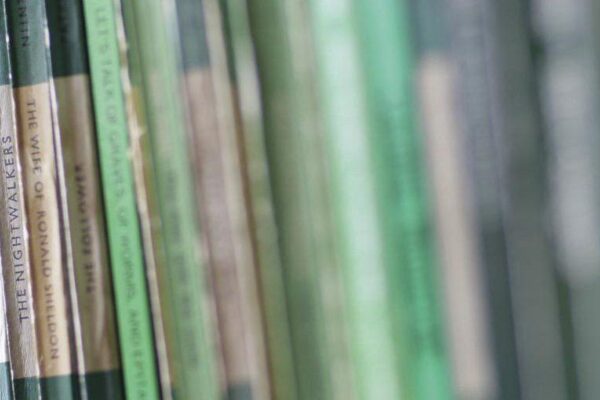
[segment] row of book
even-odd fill
[[[600,317],[600,137],[597,133],[600,103],[600,1],[585,0],[0,0],[0,399],[265,400],[530,400],[597,399],[600,392]]]

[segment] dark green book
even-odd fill
[[[60,134],[56,121],[56,107],[51,76],[50,56],[47,39],[48,34],[45,5],[43,1],[26,1],[10,0],[7,7],[10,16],[9,27],[14,75],[13,84],[17,107],[17,123],[24,181],[24,195],[26,208],[34,293],[34,307],[39,354],[42,397],[50,399],[69,399],[78,397],[78,386],[75,362],[76,347],[73,338],[73,319],[69,312],[68,273],[72,266],[67,244],[68,224],[64,206],[64,177],[61,163]]]
[[[37,400],[40,396],[38,354],[35,328],[32,279],[25,224],[26,219],[23,192],[23,185],[16,122],[16,108],[13,95],[9,42],[7,23],[6,2],[2,2],[0,9],[0,34],[3,38],[0,44],[0,61],[1,99],[3,105],[0,109],[0,138],[1,154],[0,170],[1,178],[0,225],[6,234],[0,236],[3,288],[8,326],[8,340],[12,374],[12,381],[9,385],[13,387],[15,398]]]
[[[78,319],[80,347],[79,373],[83,379],[83,387],[88,399],[118,399],[123,397],[119,356],[114,315],[114,304],[109,269],[103,206],[101,199],[100,178],[98,167],[94,118],[92,110],[88,63],[83,22],[82,5],[79,0],[47,0],[50,43],[54,82],[58,105],[58,124],[61,131],[64,167],[66,177],[68,210],[70,221],[70,239],[75,270],[71,290],[74,317]]]

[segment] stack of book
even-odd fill
[[[0,0],[0,400],[454,400],[594,400],[600,397],[600,175],[600,79],[600,2],[581,0]]]

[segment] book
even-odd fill
[[[600,369],[597,347],[592,343],[600,328],[600,323],[593,312],[600,287],[600,279],[595,266],[600,258],[594,243],[600,234],[596,222],[600,216],[598,207],[599,191],[596,167],[600,161],[595,151],[598,141],[594,132],[598,123],[597,108],[600,104],[596,90],[599,80],[598,24],[595,19],[598,15],[598,6],[592,2],[575,1],[571,2],[555,1],[548,3],[535,0],[530,2],[529,23],[533,28],[534,61],[538,94],[540,100],[543,131],[545,171],[548,175],[549,223],[556,246],[558,281],[564,297],[564,307],[560,316],[567,326],[567,341],[564,362],[573,382],[569,396],[585,399],[595,398],[600,387],[595,376]]]
[[[4,276],[11,276],[3,270],[7,268],[12,268],[13,265],[10,254],[2,250],[0,258],[0,267],[2,270],[0,277],[0,287],[4,291],[0,297],[0,399],[4,399],[8,400],[13,398],[13,386],[12,371],[10,363],[10,354],[8,333],[9,325],[9,314],[7,297],[11,295],[12,290],[6,290],[7,286],[4,283]],[[8,36],[6,20],[6,12],[4,2],[0,7],[0,36],[4,37],[4,46],[0,51],[2,54],[0,56],[0,84],[2,92],[2,109],[4,109],[4,115],[0,115],[1,120],[5,119],[9,122],[0,127],[2,138],[4,134],[15,135],[14,116],[15,109],[12,95],[10,62],[10,55],[8,46]],[[5,212],[8,208],[6,194],[8,192],[7,185],[2,186],[2,193],[0,209]],[[0,173],[4,178],[7,167],[2,160],[0,163]],[[8,219],[4,220],[7,214],[3,214],[2,221],[6,221],[1,226],[10,232],[10,226],[8,223]],[[5,257],[10,261],[4,262]]]
[[[247,205],[244,196],[239,140],[236,130],[234,105],[223,51],[219,52],[215,46],[223,50],[222,36],[218,39],[222,43],[215,43],[211,54],[206,36],[204,3],[196,1],[177,1],[178,26],[180,35],[184,88],[183,96],[186,102],[192,136],[194,168],[197,185],[197,199],[203,236],[207,245],[207,258],[213,290],[227,387],[224,396],[231,399],[240,398],[270,398],[262,316],[259,305],[255,258],[253,253]],[[226,67],[224,72],[217,72],[212,62],[214,57]]]
[[[299,398],[353,398],[349,356],[349,342],[346,336],[346,312],[339,282],[341,268],[333,242],[333,220],[329,187],[330,182],[323,149],[324,135],[318,110],[315,75],[310,67],[314,57],[310,30],[308,10],[302,2],[289,2],[284,5],[273,1],[249,1],[248,5],[250,26],[255,43],[265,130],[265,141],[275,204],[275,219],[278,226],[293,350],[296,367],[298,394]]]
[[[2,276],[6,311],[8,323],[9,353],[13,380],[11,385],[14,389],[14,397],[21,399],[40,399],[40,392],[37,337],[35,330],[35,320],[32,277],[26,226],[26,216],[23,193],[23,179],[20,160],[19,141],[16,124],[16,109],[13,93],[11,64],[7,20],[6,1],[0,4],[0,33],[4,39],[0,43],[1,77],[2,81],[1,92],[3,107],[0,107],[0,136],[1,155],[0,172],[2,179],[2,199],[0,203],[2,228],[7,233],[0,236],[1,248]]]
[[[389,291],[392,295],[394,322],[402,374],[400,378],[405,396],[419,398],[447,398],[451,397],[440,304],[437,257],[431,227],[428,190],[422,154],[421,128],[415,117],[417,103],[413,83],[415,65],[409,2],[364,1],[356,0],[355,4],[363,65],[370,137],[373,154],[375,175],[384,241]]]
[[[489,310],[492,353],[499,391],[498,398],[518,398],[520,394],[517,355],[517,346],[514,335],[514,323],[510,290],[507,246],[502,214],[502,198],[500,168],[502,159],[498,150],[494,132],[492,108],[494,87],[489,80],[491,32],[486,27],[487,15],[481,2],[466,0],[454,0],[449,3],[450,29],[452,59],[456,62],[455,85],[458,119],[461,137],[466,150],[467,177],[472,193],[476,231],[476,246],[483,270],[483,288],[486,295],[486,305]]]
[[[152,243],[159,258],[155,265],[158,293],[164,325],[167,357],[169,363],[172,394],[174,398],[187,398],[199,395],[203,398],[216,398],[218,385],[210,311],[210,307],[205,303],[207,286],[206,281],[207,269],[202,259],[200,235],[191,167],[189,139],[180,83],[180,55],[172,43],[176,43],[176,9],[173,1],[156,1],[149,12],[146,4],[134,0],[124,2],[123,10],[126,36],[129,40],[128,55],[130,59],[129,72],[140,102],[136,106],[138,123],[145,128],[146,137],[132,137],[131,141],[140,140],[140,158],[152,171],[145,171],[146,200],[138,196],[138,201],[147,201]]]
[[[149,306],[149,299],[136,198],[133,168],[130,161],[129,120],[132,110],[125,101],[132,89],[126,74],[121,74],[122,68],[127,68],[125,37],[120,5],[110,0],[85,0],[83,4],[92,91],[98,146],[98,154],[102,183],[116,311],[125,394],[127,398],[146,399],[159,399],[158,373],[155,360],[153,332]]]
[[[16,309],[8,310],[9,305],[13,306],[15,300],[7,298],[14,294],[14,285],[12,290],[5,285],[5,277],[14,278],[4,269],[13,268],[12,258],[10,252],[6,252],[3,247],[3,243],[0,242],[0,267],[2,271],[0,278],[0,287],[4,291],[0,297],[0,399],[13,399],[13,383],[9,344],[9,313],[14,313]],[[4,38],[3,45],[0,49],[0,85],[2,93],[0,98],[2,103],[3,114],[0,114],[0,121],[7,121],[0,125],[0,144],[5,136],[15,136],[14,113],[15,113],[14,100],[12,96],[10,61],[10,54],[8,45],[7,19],[5,6],[3,2],[0,6],[0,36]],[[7,200],[8,186],[3,181],[0,200],[0,222],[0,226],[10,233],[10,227],[6,213],[8,209]],[[6,166],[4,160],[0,160],[0,173],[4,179],[9,168],[10,164]],[[20,353],[15,348],[15,357]]]
[[[54,84],[58,103],[58,122],[61,132],[70,226],[70,238],[75,272],[72,295],[76,302],[75,312],[80,326],[78,335],[81,341],[82,357],[79,361],[79,373],[83,375],[83,389],[88,399],[117,399],[123,397],[121,381],[112,289],[108,260],[108,252],[96,148],[96,140],[91,100],[88,65],[81,2],[69,0],[48,0],[47,5]]]
[[[440,262],[443,298],[446,312],[446,335],[453,381],[453,392],[456,398],[479,400],[499,398],[497,377],[491,345],[491,336],[481,257],[477,251],[477,239],[472,188],[468,178],[466,144],[461,132],[459,109],[456,105],[456,63],[451,57],[449,5],[437,0],[415,0],[412,5],[415,22],[414,35],[417,52],[415,81],[419,99],[417,117],[423,129],[429,180],[432,187],[433,224],[436,228]]]
[[[24,182],[24,192],[32,269],[37,337],[39,349],[39,357],[42,397],[68,399],[78,397],[78,387],[72,317],[69,310],[68,275],[71,266],[67,240],[68,222],[64,207],[64,184],[60,154],[60,133],[56,124],[56,107],[51,79],[51,70],[47,37],[47,22],[44,2],[8,1],[8,7],[12,57],[14,68],[14,92],[17,108],[17,122]]]
[[[402,398],[403,392],[398,355],[398,338],[395,334],[393,321],[395,310],[390,291],[385,236],[378,201],[378,185],[371,138],[374,132],[370,126],[366,81],[362,71],[360,32],[356,4],[350,0],[338,1],[320,0],[308,2],[310,20],[313,36],[317,89],[324,130],[324,154],[329,166],[331,198],[333,210],[335,246],[341,267],[341,279],[347,312],[350,355],[355,396],[360,399],[381,398]]]
[[[556,261],[553,242],[546,227],[547,199],[547,177],[544,170],[543,140],[539,105],[535,90],[531,35],[527,2],[513,0],[500,3],[492,2],[486,3],[488,29],[491,34],[491,47],[495,55],[491,58],[490,78],[493,86],[492,119],[497,149],[501,158],[500,174],[502,213],[505,230],[508,258],[510,287],[521,394],[525,398],[568,398],[572,383],[566,369],[566,356],[564,330],[556,274]],[[515,24],[511,30],[504,28],[509,23]]]
[[[291,340],[291,329],[284,282],[282,261],[275,216],[273,192],[267,159],[264,126],[254,42],[251,34],[247,3],[210,0],[205,0],[205,8],[207,37],[216,91],[223,97],[230,93],[233,104],[234,119],[239,140],[242,175],[255,260],[261,306],[264,318],[264,327],[268,361],[271,393],[274,398],[297,398],[297,385]]]

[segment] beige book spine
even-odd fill
[[[471,399],[491,399],[496,391],[494,376],[494,367],[490,348],[488,327],[485,321],[481,269],[479,265],[481,261],[477,255],[474,217],[469,206],[468,187],[466,180],[465,166],[460,163],[463,158],[454,111],[451,106],[452,92],[451,65],[444,58],[430,56],[422,61],[418,77],[424,125],[426,130],[426,146],[430,177],[435,193],[435,218],[443,270],[444,301],[448,323],[448,339],[455,385],[460,398]]]
[[[93,128],[93,116],[91,108],[88,75],[80,74],[53,79],[60,105],[58,115],[61,132],[69,209],[70,233],[75,270],[76,292],[78,301],[84,360],[84,368],[85,373],[113,370],[119,367],[116,331],[114,317],[114,308],[108,261],[108,253],[99,181],[99,176]]]
[[[1,154],[2,168],[1,166],[3,194],[6,207],[2,212],[2,231],[6,233],[1,239],[4,286],[8,312],[11,361],[14,379],[33,378],[39,377],[38,356],[38,349],[35,332],[32,278],[30,268],[29,248],[24,205],[22,175],[18,141],[15,126],[12,88],[6,86],[0,88],[0,102],[3,106],[0,110]]]
[[[29,237],[38,338],[40,354],[40,369],[42,378],[73,374],[69,329],[69,319],[64,260],[61,245],[62,233],[59,209],[60,205],[51,111],[50,94],[50,85],[46,82],[17,88],[15,90],[25,188],[25,201],[28,219]]]

